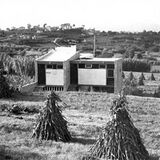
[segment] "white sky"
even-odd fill
[[[29,23],[32,25],[36,25],[40,24],[41,26],[45,23],[51,26],[59,26],[60,24],[67,23],[75,24],[77,26],[85,25],[87,29],[88,28],[93,28],[108,31],[108,30],[117,31],[138,31],[149,30],[160,31],[160,0],[0,0],[0,28],[3,29],[9,28],[13,26],[18,27],[22,26],[26,27]]]

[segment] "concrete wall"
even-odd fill
[[[64,68],[63,66],[64,72],[64,91],[68,91],[67,90],[70,84],[70,62],[68,61],[64,62],[63,64]]]
[[[23,93],[29,93],[33,92],[34,88],[37,86],[37,82],[32,82],[34,83],[27,84],[21,87],[20,92]]]
[[[64,70],[62,69],[46,69],[46,85],[49,85],[62,86],[64,85]]]
[[[78,84],[81,85],[102,85],[106,86],[106,69],[78,69]]]
[[[77,59],[79,57],[79,53],[78,52],[68,60],[63,63],[64,75],[64,91],[67,91],[70,84],[70,61]]]
[[[114,72],[115,76],[115,85],[114,83],[115,87],[115,93],[120,93],[120,92],[122,88],[122,59],[121,59],[115,62],[115,74]]]

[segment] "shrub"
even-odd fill
[[[124,72],[122,72],[122,73],[122,77],[124,80],[125,76]]]
[[[138,84],[136,80],[134,79],[130,81],[129,79],[125,79],[123,83],[123,93],[126,95],[130,95],[143,96],[143,90],[138,88]]]
[[[154,96],[155,97],[160,98],[160,85],[156,91],[155,89]]]
[[[150,81],[151,79],[151,81],[155,81],[155,78],[153,73],[151,73]]]
[[[134,79],[134,76],[132,72],[130,72],[129,75],[128,79],[131,81]]]
[[[141,76],[138,81],[138,85],[142,86],[143,84],[144,86],[143,78]]]
[[[143,72],[142,72],[139,78],[140,79],[141,77],[144,81],[145,80],[145,76],[144,76]]]
[[[138,85],[143,86],[141,85],[145,85],[144,84],[143,80],[145,80],[144,74],[142,72],[141,74],[138,81]]]
[[[7,98],[11,97],[12,93],[13,93],[13,89],[11,88],[10,87],[8,82],[4,76],[3,74],[3,70],[4,69],[0,68],[0,98]]]
[[[160,50],[158,46],[152,46],[154,47],[150,47],[149,50],[152,52],[159,52],[159,50]]]
[[[11,113],[16,115],[21,114],[22,114],[23,109],[20,105],[16,104],[13,104],[10,110]]]
[[[150,70],[150,66],[151,66],[150,62],[146,60],[142,60],[134,59],[126,58],[128,59],[124,59],[123,62],[123,70],[125,71],[129,71],[144,72],[149,72]]]
[[[141,53],[138,53],[137,55],[137,59],[142,59],[143,57]]]

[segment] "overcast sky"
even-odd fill
[[[67,23],[75,24],[77,27],[80,26],[85,25],[86,28],[93,28],[108,31],[108,30],[117,31],[140,31],[147,30],[160,31],[160,0],[0,0],[0,28],[3,29],[9,28],[13,26],[18,27],[22,26],[26,27],[27,24],[36,25],[42,25],[46,23],[51,26],[59,26],[60,24]]]

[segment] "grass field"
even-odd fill
[[[10,107],[13,104],[18,104],[22,107],[26,107],[31,109],[36,108],[40,109],[43,104],[45,99],[45,95],[37,96],[19,96],[9,100],[3,99],[0,100],[0,145],[0,160],[5,160],[9,159],[16,160],[80,160],[85,155],[86,155],[90,147],[96,140],[99,134],[106,123],[110,118],[109,114],[109,110],[111,103],[114,98],[114,94],[100,93],[76,92],[62,92],[58,93],[63,101],[67,104],[67,107],[63,109],[62,113],[66,118],[69,123],[68,124],[69,130],[73,138],[72,142],[68,143],[57,142],[51,141],[40,141],[36,140],[31,137],[37,115],[33,113],[31,114],[25,112],[20,115],[15,115],[11,114],[7,111],[5,109]],[[149,152],[152,160],[160,160],[160,99],[156,98],[152,98],[128,96],[127,99],[129,103],[129,111],[132,117],[133,121],[135,125],[140,131],[141,136],[144,142],[144,144]]]

